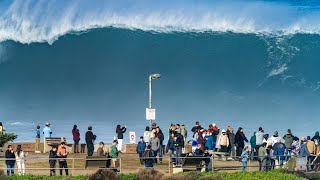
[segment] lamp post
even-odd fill
[[[153,108],[152,107],[152,81],[153,79],[157,79],[161,77],[161,75],[159,74],[152,74],[150,75],[149,76],[149,109]],[[150,119],[150,129],[151,131],[152,123],[152,119]]]

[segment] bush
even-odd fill
[[[140,170],[137,174],[137,175],[136,179],[139,180],[161,180],[163,176],[163,174],[162,174],[157,171],[153,169],[144,169]]]
[[[17,137],[17,135],[13,133],[7,133],[1,134],[0,132],[0,147],[3,147],[4,144],[10,141],[12,141],[16,139]]]
[[[130,174],[120,174],[118,175],[121,180],[136,180],[137,179],[137,175],[133,173],[128,173]]]
[[[2,180],[6,180],[7,178],[5,172],[2,170],[0,170],[0,179]]]
[[[115,172],[111,170],[99,169],[97,172],[89,176],[89,180],[120,180],[120,179],[116,173],[117,172]]]

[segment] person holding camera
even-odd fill
[[[122,128],[121,125],[117,125],[116,129],[117,137],[117,139],[118,143],[117,148],[120,153],[122,149],[123,139],[123,135],[126,131],[126,126],[125,124]]]
[[[96,138],[96,134],[95,136],[92,132],[92,127],[90,126],[89,125],[88,130],[85,135],[86,145],[87,143],[87,149],[88,151],[87,156],[92,156],[94,151],[94,144],[93,144]]]

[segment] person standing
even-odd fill
[[[277,141],[278,136],[279,138],[278,131],[275,131],[273,136],[270,138],[272,142],[272,147]]]
[[[171,135],[166,146],[166,153],[168,153],[169,151],[170,161],[174,160],[173,159],[173,157],[175,153],[175,149],[174,138],[175,140],[174,134],[171,134]]]
[[[2,135],[5,130],[4,126],[3,125],[1,121],[0,124],[0,134]]]
[[[184,140],[184,142],[187,142],[187,132],[186,127],[187,126],[183,125],[181,127],[181,135],[183,136]],[[185,148],[184,146],[182,150],[183,152],[184,154],[185,152]]]
[[[284,157],[286,149],[285,144],[281,142],[281,138],[279,137],[277,138],[276,139],[277,142],[273,145],[272,151],[273,149],[273,155],[277,156],[276,157],[275,162],[275,168],[280,168],[278,167],[282,168],[283,164],[284,159],[285,161],[285,155]]]
[[[248,159],[249,159],[250,149],[247,145],[244,149],[244,150],[241,155],[242,161],[242,171],[245,172],[246,170]]]
[[[15,153],[16,162],[18,167],[18,174],[21,175],[25,175],[25,158],[27,154],[28,153],[25,153],[22,149],[21,145],[19,145],[18,144],[17,149]]]
[[[259,171],[263,171],[266,170],[267,160],[268,156],[266,148],[267,143],[264,142],[264,144],[263,142],[259,148],[258,154],[259,156]]]
[[[73,130],[72,128],[72,132],[74,143],[74,153],[79,153],[79,147],[78,149],[80,139],[80,135],[79,131],[76,124],[75,126],[74,124]]]
[[[264,131],[261,126],[260,128],[259,126],[258,132],[256,134],[256,152],[259,152],[259,149],[263,142],[264,136]]]
[[[70,153],[68,152],[67,151],[65,145],[66,145],[65,142],[61,142],[61,144],[58,150],[57,155],[59,158],[60,176],[61,175],[62,177],[63,169],[65,169],[65,173],[68,177],[68,172],[67,159],[66,161],[67,155]]]
[[[117,140],[114,140],[112,145],[110,147],[110,157],[112,158],[113,166],[116,167],[116,164],[119,152],[117,148],[118,142]]]
[[[45,125],[45,127],[43,129],[44,138],[51,138],[52,134],[52,131],[50,127],[50,123],[47,122]]]
[[[233,161],[236,155],[235,151],[236,139],[236,135],[234,133],[234,129],[230,127],[229,130],[228,139],[229,137],[229,144],[230,144],[229,146],[230,156],[232,159]]]
[[[85,138],[87,146],[88,153],[87,154],[88,156],[92,156],[94,151],[94,144],[93,144],[95,139],[96,139],[95,135],[92,132],[92,127],[90,126],[89,125],[88,130],[85,135]]]
[[[150,130],[149,126],[146,126],[145,131],[143,136],[144,138],[145,143],[146,141],[146,145],[149,145],[150,139]]]
[[[121,125],[117,125],[116,129],[117,137],[118,144],[117,148],[120,153],[122,150],[123,139],[123,135],[126,131],[126,126],[125,124],[122,128]]]
[[[241,156],[243,149],[245,145],[244,142],[248,142],[248,141],[243,131],[243,128],[241,127],[239,127],[237,132],[236,135],[235,140],[236,138],[236,145],[237,149],[236,150],[236,154],[237,156]]]
[[[229,142],[229,140],[225,130],[223,129],[218,141],[218,145],[220,146],[220,152],[228,152]]]
[[[193,137],[197,131],[201,129],[203,129],[198,121],[194,124],[196,125],[190,130],[193,132]]]
[[[163,147],[164,135],[162,131],[159,126],[156,128],[156,135],[159,139],[160,143],[159,148],[158,152],[159,150],[159,158],[161,165],[162,163],[163,151]]]
[[[52,146],[52,148],[49,153],[49,160],[50,172],[50,176],[55,176],[56,174],[56,169],[55,171],[56,166],[57,150],[56,146]]]
[[[250,139],[251,151],[250,156],[251,154],[251,160],[255,160],[258,159],[254,156],[257,156],[256,145],[256,132],[254,132],[252,137]]]
[[[284,141],[285,141],[284,143],[286,147],[286,160],[290,159],[289,158],[289,156],[291,156],[292,149],[292,145],[294,140],[294,137],[291,132],[291,129],[288,129],[287,132],[287,134],[283,136]]]
[[[140,164],[142,165],[143,163],[143,157],[146,147],[146,142],[145,144],[144,139],[142,135],[140,138],[140,141],[138,143],[137,148],[136,150],[139,155]]]
[[[160,141],[158,137],[153,133],[151,133],[151,137],[150,142],[152,155],[154,163],[157,163],[157,153],[160,147]]]
[[[39,152],[40,148],[40,133],[41,135],[40,131],[40,127],[41,126],[37,125],[36,131],[35,134],[36,132],[35,143],[35,151],[36,153],[40,153],[40,150]]]
[[[183,139],[183,137],[180,133],[176,133],[175,137],[174,146],[175,144],[175,148],[176,154],[175,152],[176,163],[178,166],[182,165],[181,157],[182,155],[182,148],[183,148],[185,143]]]
[[[148,145],[145,151],[143,156],[144,158],[145,167],[148,168],[152,168],[153,166],[154,161],[153,160],[152,156],[153,156],[152,154],[151,145]]]
[[[15,153],[14,153],[12,145],[8,145],[8,148],[6,152],[5,153],[6,162],[7,168],[7,173],[8,177],[10,175],[14,175],[14,171],[15,159]]]

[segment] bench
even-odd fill
[[[219,157],[220,160],[223,155],[225,157],[225,161],[229,160],[228,159],[229,153],[227,152],[214,152],[214,155]]]
[[[45,141],[44,144],[44,151],[43,151],[44,153],[49,152],[51,148],[50,146],[57,146],[61,144],[61,142],[66,142],[66,138],[62,137],[54,137],[46,138],[45,136],[44,141]]]
[[[105,156],[87,156],[85,160],[85,167],[86,169],[91,168],[101,168],[99,169],[105,168],[109,168],[114,171],[116,172],[120,171],[118,169],[120,165],[119,164],[117,160],[115,163],[115,167],[111,168],[113,167],[110,168],[112,160],[113,159],[108,158]]]

